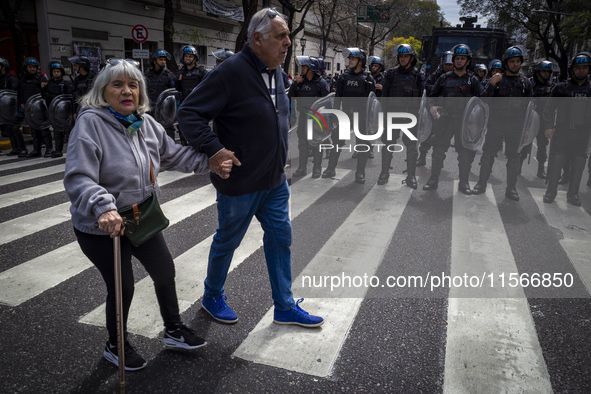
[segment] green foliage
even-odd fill
[[[393,51],[396,46],[404,43],[409,44],[413,47],[418,58],[420,59],[421,55],[422,47],[422,42],[411,36],[407,38],[403,37],[395,37],[386,43],[385,48],[385,53],[384,57],[391,62],[395,62],[395,58],[393,55]]]

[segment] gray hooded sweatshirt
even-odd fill
[[[160,170],[174,170],[201,173],[208,169],[208,159],[205,154],[196,152],[192,147],[177,145],[166,133],[162,126],[149,115],[143,114],[144,121],[138,133],[130,134],[118,120],[105,108],[83,107],[80,112],[69,139],[64,180],[65,189],[72,203],[70,208],[73,226],[81,232],[99,235],[109,235],[94,227],[100,215],[107,211],[124,207],[140,201],[151,193],[153,188],[150,178],[150,157],[152,162],[154,175],[156,179]],[[156,180],[155,190],[159,194],[159,188]]]

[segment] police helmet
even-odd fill
[[[186,64],[184,60],[184,55],[188,54],[190,55],[194,55],[197,63],[199,61],[199,57],[197,51],[194,46],[190,45],[186,45],[181,48],[181,57],[180,59],[182,64]]]
[[[588,65],[586,66],[591,66],[591,54],[587,52],[582,52],[578,53],[572,58],[569,66],[569,70],[573,68],[575,66],[581,65],[583,66]]]
[[[164,57],[168,60],[172,60],[171,59],[170,53],[163,49],[159,49],[155,51],[154,51],[152,55],[152,62],[162,57]]]
[[[498,69],[502,72],[504,69],[502,62],[500,59],[493,59],[489,64],[488,68],[491,73],[493,69]]]
[[[301,66],[306,66],[311,71],[316,72],[320,71],[320,65],[317,59],[314,58],[309,56],[296,56],[296,62],[298,66],[303,67]]]
[[[55,69],[59,69],[61,72],[63,77],[64,74],[65,76],[65,70],[61,63],[57,62],[50,62],[48,66],[48,69],[50,73]]]
[[[453,62],[453,57],[458,56],[465,56],[469,59],[471,60],[473,55],[472,51],[468,45],[464,44],[458,44],[451,48],[452,56],[452,60]]]
[[[8,72],[9,70],[10,69],[8,60],[7,60],[4,58],[0,57],[0,65],[4,66],[5,70],[5,72]]]
[[[512,58],[518,57],[520,58],[522,63],[524,62],[525,56],[527,56],[527,53],[525,47],[519,46],[515,45],[517,46],[512,46],[508,48],[507,49],[503,55],[502,60],[503,65],[506,68],[507,61]]]
[[[343,49],[342,53],[344,58],[348,58],[351,57],[360,59],[362,66],[365,66],[367,61],[367,56],[365,51],[361,49],[354,47],[356,48],[347,48]]]
[[[40,67],[39,63],[37,59],[33,57],[28,57],[24,59],[23,63],[23,67],[26,71],[27,66],[32,65],[38,68]]]
[[[214,51],[212,53],[212,57],[213,55],[215,59],[221,62],[222,62],[230,57],[234,55],[234,52],[228,50],[222,49],[218,49],[220,50]]]
[[[74,57],[67,59],[73,64],[77,64],[81,67],[88,71],[90,70],[90,60],[85,56],[74,56]]]
[[[488,71],[485,65],[483,64],[477,64],[475,67],[475,72],[484,71],[486,73]]]
[[[324,59],[322,58],[316,58],[319,64],[320,71],[323,73],[324,73],[326,69],[326,65]]]
[[[442,56],[441,59],[441,65],[446,64],[453,64],[453,53],[450,51],[445,51]]]
[[[552,62],[545,60],[537,64],[535,68],[535,71],[548,71],[552,72],[553,67],[552,66]]]
[[[370,56],[368,60],[370,65],[370,68],[373,64],[377,64],[381,66],[381,68],[382,72],[385,68],[385,62],[380,57],[376,56]]]
[[[408,44],[404,43],[396,46],[393,51],[393,55],[398,59],[400,55],[407,55],[405,54],[411,55],[412,59],[411,62],[411,66],[413,67],[417,64],[417,59],[416,54],[413,47]]]

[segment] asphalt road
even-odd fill
[[[177,285],[184,322],[208,340],[208,346],[193,352],[168,350],[161,343],[161,319],[150,312],[155,307],[148,277],[138,261],[134,261],[136,293],[132,310],[138,319],[131,330],[130,340],[149,363],[144,370],[126,373],[128,393],[242,392],[394,392],[398,393],[519,392],[591,393],[591,314],[590,287],[591,189],[581,182],[582,209],[566,205],[563,186],[555,204],[541,204],[544,182],[535,177],[536,162],[526,163],[518,182],[519,203],[504,198],[504,157],[496,160],[488,193],[477,197],[457,194],[457,155],[450,150],[437,192],[422,191],[429,174],[429,166],[418,169],[419,190],[414,191],[401,184],[404,156],[396,154],[389,184],[376,186],[381,158],[369,160],[366,185],[353,183],[355,160],[343,153],[336,180],[301,178],[292,182],[293,262],[294,297],[304,296],[303,308],[327,318],[323,327],[314,330],[273,325],[267,312],[273,308],[259,233],[251,229],[226,283],[228,302],[240,318],[235,326],[216,323],[199,307],[210,239],[216,227],[215,193],[208,188],[208,175],[168,177],[160,199],[173,223],[164,233],[177,265]],[[60,186],[65,159],[17,159],[1,156],[0,161],[0,323],[1,327],[0,392],[13,393],[117,392],[117,368],[101,357],[107,333],[103,323],[91,314],[105,302],[104,284],[97,270],[80,254],[68,216],[67,195]],[[478,155],[471,172],[472,185],[477,180]],[[317,286],[302,286],[304,276],[316,281]],[[434,286],[448,275],[450,285]],[[350,277],[353,284],[347,288],[345,277]]]

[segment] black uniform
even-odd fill
[[[590,144],[591,134],[591,84],[587,78],[581,85],[571,78],[564,82],[557,84],[552,90],[544,111],[544,129],[555,129],[550,145],[550,155],[548,169],[548,188],[543,202],[552,202],[556,196],[558,183],[561,170],[566,162],[570,160],[572,166],[570,172],[567,201],[572,204],[577,206],[581,205],[578,195],[579,186],[584,170],[587,157],[587,150]],[[555,127],[554,122],[555,112],[556,116]]]
[[[19,122],[15,117],[14,124],[7,124],[1,125],[2,131],[7,133],[10,139],[12,150],[7,155],[18,155],[18,157],[26,157],[27,151],[22,132],[20,130]],[[18,92],[19,90],[19,82],[17,78],[6,70],[4,74],[0,75],[0,90],[10,90]]]
[[[329,92],[326,80],[316,73],[311,80],[303,76],[303,81],[299,83],[293,82],[289,90],[288,95],[289,99],[298,98],[296,102],[298,108],[295,109],[299,112],[299,120],[297,128],[299,161],[299,164],[296,176],[302,176],[306,174],[309,145],[307,138],[306,108],[309,108],[317,98],[327,96]],[[314,149],[313,156],[313,177],[318,178],[321,174],[322,151],[318,149]]]
[[[422,77],[416,68],[412,67],[407,69],[399,65],[388,70],[385,75],[382,93],[382,97],[388,97],[393,98],[385,102],[388,112],[410,112],[418,115],[418,107],[411,109],[408,105],[409,101],[401,98],[416,98],[411,103],[417,103],[419,98],[423,93],[423,84]],[[417,146],[417,142],[410,140],[405,134],[402,139],[406,147],[407,169],[407,178],[404,184],[416,190],[417,186],[415,175],[416,171],[416,164],[418,156]],[[387,183],[389,176],[389,169],[393,154],[385,148],[382,152],[382,169],[378,180],[378,184],[383,184]],[[386,133],[382,135],[382,142],[387,145],[398,139],[400,134],[398,129],[393,135],[394,141],[388,141]],[[410,131],[416,136],[416,132],[414,129]]]
[[[515,200],[519,200],[516,188],[517,178],[521,164],[520,154],[518,150],[522,135],[523,124],[525,117],[525,112],[529,103],[524,97],[532,97],[533,91],[530,81],[524,75],[510,76],[503,73],[503,77],[495,87],[489,81],[485,89],[485,96],[490,97],[502,97],[504,100],[493,100],[486,138],[484,143],[479,180],[475,189],[477,195],[485,191],[487,182],[491,174],[495,156],[505,142],[505,154],[507,158],[507,180],[506,197]]]
[[[81,98],[91,89],[93,82],[97,74],[91,69],[86,75],[78,74],[74,80],[72,87],[73,93],[73,97],[76,104],[75,112],[78,112],[78,103]]]
[[[47,78],[39,72],[33,74],[27,73],[20,79],[19,104],[24,105],[30,97],[38,93],[44,93],[41,84],[44,82],[48,82]],[[53,150],[52,140],[49,128],[45,128],[41,130],[37,129],[31,128],[31,133],[33,137],[33,151],[28,154],[27,157],[37,157],[41,155],[41,150],[42,140],[46,147],[45,157],[50,157]]]
[[[45,98],[48,108],[54,98],[60,95],[73,93],[73,86],[62,77],[58,80],[53,79],[55,78],[51,78],[44,90],[43,97]],[[63,156],[64,135],[63,131],[54,130],[55,142],[55,150],[51,153],[51,157],[55,158]]]
[[[206,75],[207,71],[203,66],[199,65],[195,65],[192,69],[188,69],[186,65],[177,72],[176,77],[176,88],[181,94],[181,103],[192,92],[194,88],[198,86]],[[179,135],[182,145],[187,145],[187,143],[179,126]],[[179,78],[182,76],[181,80]]]
[[[433,86],[439,77],[445,73],[442,66],[440,64],[435,72],[434,72],[427,77],[424,84],[424,90],[426,91],[426,95],[428,96]],[[422,166],[426,165],[426,159],[427,153],[431,147],[431,144],[429,138],[420,144],[419,149],[419,156],[417,162],[417,166]]]
[[[145,72],[145,76],[147,87],[147,93],[151,104],[154,105],[159,95],[165,90],[171,88],[175,88],[177,79],[173,73],[166,67],[157,70],[153,67]],[[174,125],[165,129],[167,134],[174,140],[175,138],[175,130]],[[151,113],[153,115],[154,108]]]
[[[537,112],[542,115],[546,102],[547,97],[549,97],[552,86],[551,80],[545,81],[541,81],[537,76],[537,71],[529,80],[532,86],[533,92],[533,97],[535,97],[535,103]],[[549,143],[548,139],[544,133],[545,129],[544,128],[543,122],[540,122],[540,126],[537,136],[536,134],[537,149],[536,158],[538,162],[538,177],[545,179],[544,172],[544,164],[547,159],[547,154],[546,149]],[[530,144],[521,151],[521,164],[531,152],[532,146],[534,144]]]
[[[382,90],[375,89],[375,93],[377,97],[381,97],[383,94],[383,86],[385,82],[385,76],[383,72],[381,72],[377,74],[376,75],[372,74],[372,78],[373,78],[376,85],[378,84],[382,85]]]
[[[467,72],[460,76],[454,71],[450,71],[439,77],[433,86],[429,94],[429,106],[439,106],[443,108],[441,117],[433,121],[431,143],[433,147],[431,175],[427,183],[423,188],[428,191],[438,188],[438,180],[452,137],[456,140],[455,147],[458,154],[459,182],[459,190],[466,194],[471,194],[469,183],[469,174],[476,152],[465,148],[459,143],[462,139],[461,134],[463,112],[470,97],[481,95],[480,82],[473,73]]]
[[[349,117],[352,121],[354,112],[359,113],[359,125],[365,125],[365,108],[356,108],[351,102],[343,101],[342,98],[349,97],[358,97],[359,98],[368,97],[371,92],[375,92],[375,82],[369,73],[363,70],[357,73],[348,68],[347,70],[340,74],[336,84],[335,97],[335,107],[340,109],[342,104],[342,109]],[[344,141],[338,138],[338,130],[333,130],[331,137],[334,146],[330,152],[328,167],[321,177],[325,178],[333,177],[340,154],[338,147],[344,146]],[[363,183],[365,178],[365,166],[369,157],[369,152],[359,152],[357,158],[356,182]],[[357,140],[357,144],[365,144],[367,141]]]

